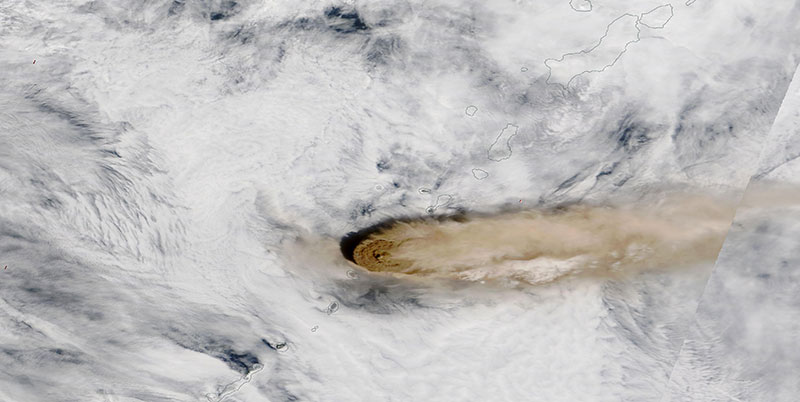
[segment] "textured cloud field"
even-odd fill
[[[796,239],[800,233],[800,188],[798,184],[798,140],[800,133],[800,69],[796,74],[760,157],[759,167],[749,184],[718,260],[713,274],[709,281],[672,374],[664,401],[794,400],[800,391],[800,378],[795,374],[800,366],[800,354],[796,346],[800,339],[800,289],[797,266],[800,255]]]
[[[483,283],[452,278],[406,277],[364,270],[342,257],[341,237],[388,219],[468,213],[489,215],[517,209],[546,210],[569,204],[649,206],[679,194],[709,196],[736,206],[752,175],[785,182],[793,176],[780,168],[795,158],[791,109],[780,130],[769,132],[800,60],[800,9],[794,1],[713,0],[667,3],[659,1],[453,1],[285,2],[161,0],[35,1],[0,1],[0,266],[0,383],[0,401],[413,401],[608,401],[711,400],[720,388],[735,400],[791,400],[796,382],[772,376],[769,353],[748,354],[712,334],[724,326],[714,321],[723,268],[762,261],[758,226],[733,226],[705,295],[714,257],[622,277],[577,276],[539,285],[517,280]],[[769,286],[734,279],[727,292],[761,287],[749,294],[757,301],[773,292]],[[792,259],[791,224],[778,216],[777,231]],[[791,316],[798,308],[794,298],[767,304]],[[723,237],[735,212],[726,208],[716,227]],[[788,321],[771,335],[789,346]],[[799,366],[794,357],[775,366],[786,374]],[[747,315],[735,321],[751,330],[759,319]],[[750,355],[761,361],[759,368],[747,368]],[[731,368],[723,356],[740,360]]]

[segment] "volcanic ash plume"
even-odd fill
[[[544,283],[569,275],[594,275],[611,276],[669,266],[680,266],[705,261],[713,261],[720,249],[734,213],[734,205],[703,197],[683,197],[648,206],[573,206],[551,210],[531,210],[488,216],[469,216],[445,220],[423,219],[397,222],[363,239],[353,250],[353,261],[368,270],[420,276],[445,277],[472,280],[507,278],[533,283]]]

